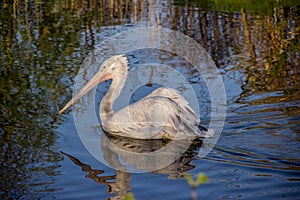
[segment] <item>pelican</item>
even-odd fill
[[[83,96],[99,84],[107,80],[112,79],[110,87],[108,91],[104,96],[101,102],[99,111],[102,128],[108,133],[116,136],[120,136],[138,139],[160,139],[177,140],[201,137],[208,137],[213,135],[212,131],[200,126],[200,121],[198,117],[189,105],[187,101],[179,92],[173,89],[165,87],[161,87],[155,90],[151,93],[140,100],[114,113],[113,108],[113,104],[120,94],[125,84],[128,71],[128,59],[123,55],[116,55],[104,61],[99,70],[94,76],[79,92],[76,96],[71,99],[59,112],[59,115]]]

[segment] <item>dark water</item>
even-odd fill
[[[0,51],[1,55],[0,80],[0,121],[1,163],[0,199],[114,199],[131,191],[137,199],[191,199],[191,189],[181,174],[188,173],[194,175],[203,172],[209,177],[209,183],[196,188],[199,199],[300,199],[300,91],[300,6],[296,1],[264,1],[264,3],[253,1],[194,1],[187,3],[183,1],[100,1],[4,1],[0,2]],[[101,163],[88,152],[77,134],[71,109],[61,116],[56,113],[71,98],[75,77],[84,59],[104,40],[123,31],[157,25],[188,35],[204,47],[215,62],[221,74],[225,85],[227,101],[227,116],[221,136],[212,151],[205,158],[198,158],[198,151],[202,146],[202,141],[195,141],[182,156],[171,165],[163,169],[149,173],[128,173],[113,169]],[[172,67],[184,75],[195,90],[200,106],[202,124],[206,127],[210,119],[210,99],[203,81],[187,62],[167,52],[147,49],[134,51],[127,54],[131,68],[140,63],[159,62]],[[131,102],[138,100],[159,85],[153,84],[139,88],[133,96]],[[109,86],[109,81],[100,87],[98,97],[102,96]],[[115,141],[121,143],[127,141]]]

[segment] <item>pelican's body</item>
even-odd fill
[[[204,137],[211,136],[212,133],[199,125],[200,121],[198,117],[190,107],[185,99],[174,89],[163,87],[157,89],[139,101],[132,104],[114,113],[112,107],[115,100],[116,100],[125,84],[128,68],[127,58],[122,55],[114,56],[104,62],[97,73],[81,90],[59,113],[61,113],[83,96],[85,94],[97,85],[105,80],[112,79],[111,85],[108,91],[103,98],[100,105],[100,117],[103,129],[111,134],[116,135],[139,139],[172,139],[177,140],[198,137]]]

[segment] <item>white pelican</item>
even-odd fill
[[[163,87],[157,89],[142,99],[114,113],[112,108],[114,102],[118,97],[125,84],[128,68],[128,63],[127,58],[123,55],[118,55],[112,57],[104,62],[101,66],[99,70],[95,75],[79,92],[76,96],[71,99],[59,113],[60,114],[84,95],[100,83],[110,79],[112,79],[110,87],[108,91],[103,98],[100,104],[100,117],[104,131],[114,135],[138,139],[171,139],[175,140],[188,139],[198,137],[207,137],[212,136],[213,132],[206,129],[199,125],[200,121],[198,117],[181,94],[174,89]]]

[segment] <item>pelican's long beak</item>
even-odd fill
[[[100,83],[112,78],[112,74],[103,74],[103,72],[102,71],[98,71],[94,77],[89,81],[88,82],[79,92],[76,96],[71,99],[59,112],[59,114],[60,114],[70,107],[71,105],[75,103],[83,96],[99,84],[101,84]]]

